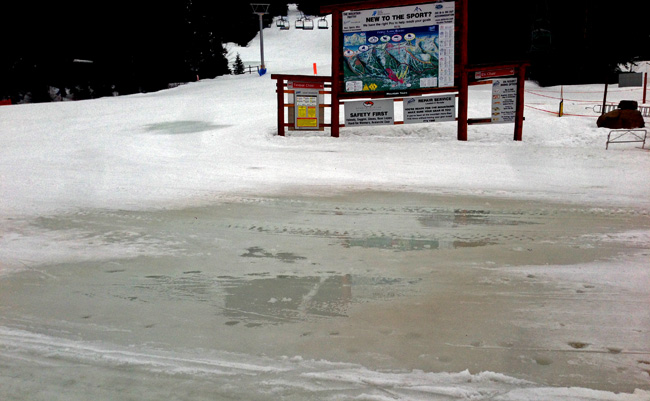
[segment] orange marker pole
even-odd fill
[[[317,63],[313,63],[313,69],[314,75],[317,75]]]

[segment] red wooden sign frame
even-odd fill
[[[492,123],[490,118],[468,119],[468,89],[470,85],[486,83],[482,78],[513,76],[517,77],[517,92],[514,128],[514,140],[521,141],[523,129],[524,93],[525,73],[528,62],[520,62],[484,65],[468,65],[468,0],[455,0],[456,19],[455,17],[454,87],[416,89],[407,91],[409,96],[439,93],[457,93],[458,101],[458,115],[457,140],[468,141],[468,125]],[[420,0],[371,0],[360,2],[325,6],[320,9],[321,14],[332,14],[332,77],[313,77],[307,80],[314,82],[331,82],[330,96],[331,100],[331,124],[320,124],[331,128],[331,136],[338,137],[340,133],[340,106],[342,100],[390,97],[386,92],[356,92],[348,93],[343,90],[343,67],[341,49],[343,49],[343,32],[342,27],[343,11],[369,10],[432,3],[432,1]],[[278,134],[283,136],[285,127],[284,114],[284,85],[284,81],[289,76],[271,75],[273,79],[278,79]],[[298,76],[291,79],[302,80]]]

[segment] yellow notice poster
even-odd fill
[[[318,127],[318,120],[315,118],[300,118],[300,117],[296,119],[297,125],[299,127]]]
[[[296,124],[298,128],[308,128],[318,127],[317,111],[317,107],[311,106],[297,106],[297,113]]]

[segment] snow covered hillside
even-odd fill
[[[285,138],[275,136],[275,88],[270,73],[312,73],[312,63],[317,63],[320,74],[330,74],[331,30],[283,31],[273,27],[266,30],[265,37],[268,74],[219,77],[156,93],[59,104],[31,104],[0,108],[1,160],[0,166],[2,210],[8,213],[40,213],[56,209],[90,206],[136,208],[209,201],[213,195],[234,192],[271,193],[300,188],[300,192],[326,192],[353,189],[375,189],[492,195],[612,205],[650,206],[650,155],[633,144],[605,146],[608,130],[596,128],[593,107],[602,101],[603,85],[564,87],[565,113],[581,115],[558,118],[553,112],[558,110],[560,88],[541,88],[527,82],[523,143],[512,142],[512,125],[470,126],[468,143],[456,142],[456,123],[345,129],[338,140],[319,133],[292,134]],[[490,87],[472,87],[470,94],[470,117],[489,117]],[[247,48],[229,48],[232,59],[239,53],[244,61],[259,60],[259,40],[254,40]],[[623,99],[641,100],[640,88],[610,89],[608,99],[613,102]]]

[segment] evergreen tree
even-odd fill
[[[239,75],[244,74],[245,72],[245,67],[242,61],[239,53],[238,53],[235,60],[234,67],[234,74]]]
[[[193,76],[198,76],[202,78],[213,78],[219,75],[230,74],[231,72],[228,66],[227,53],[223,45],[223,41],[221,35],[216,29],[218,25],[215,14],[204,3],[187,0],[185,13],[185,20],[186,32],[184,45],[186,46],[185,64]]]

